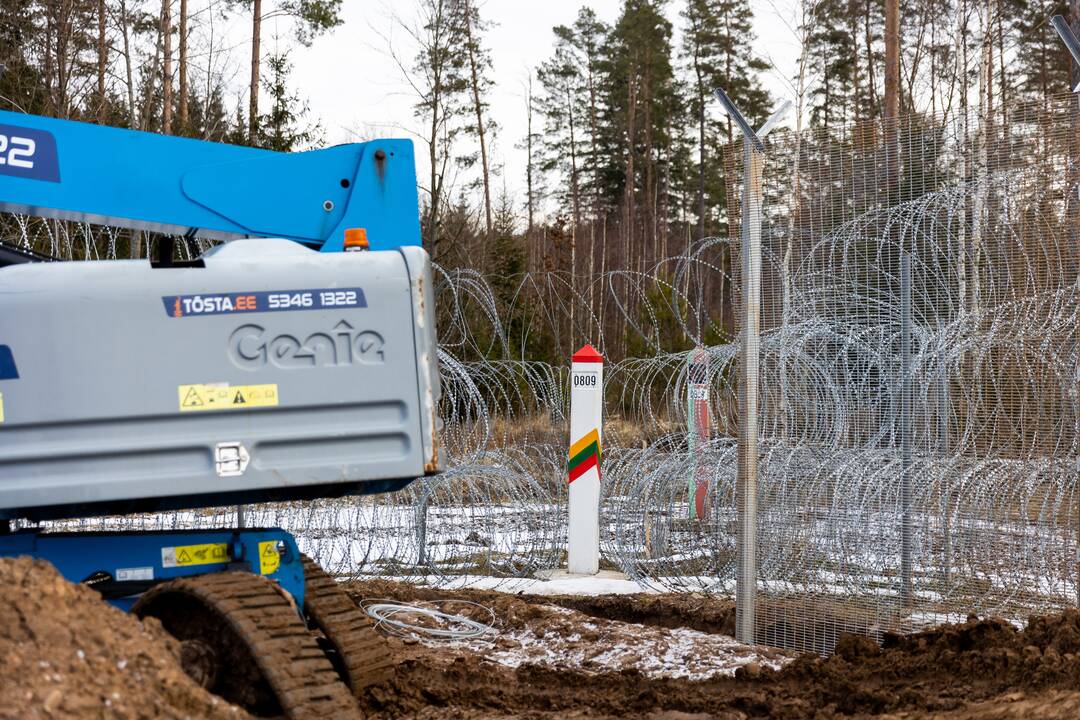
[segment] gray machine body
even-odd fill
[[[143,261],[40,263],[0,268],[0,518],[53,518],[383,491],[440,469],[436,411],[439,395],[431,270],[426,252],[413,246],[384,252],[320,253],[283,239],[234,240],[205,254],[202,267],[162,268]]]

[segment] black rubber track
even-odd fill
[[[355,720],[361,716],[356,702],[290,602],[264,577],[248,572],[224,572],[174,580],[156,586],[142,595],[132,609],[139,616],[168,617],[178,607],[194,608],[215,615],[248,650],[263,678],[270,686],[282,710],[290,720]]]
[[[338,668],[354,694],[359,696],[365,688],[388,681],[393,675],[393,661],[386,639],[377,633],[374,623],[318,564],[306,556],[302,556],[305,578],[304,610],[312,625],[321,632],[332,645],[340,660]]]

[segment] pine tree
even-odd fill
[[[308,47],[318,35],[340,25],[342,21],[340,15],[342,0],[280,0],[275,4],[264,9],[263,0],[229,0],[229,5],[238,5],[250,9],[252,17],[252,30],[249,93],[249,140],[254,144],[259,136],[258,122],[263,116],[259,114],[259,88],[266,86],[260,79],[262,58],[261,41],[262,24],[265,20],[277,18],[289,18],[294,21],[297,41]]]
[[[555,48],[553,56],[541,64],[537,74],[543,93],[540,104],[545,121],[543,170],[548,173],[555,172],[566,181],[555,184],[563,189],[559,198],[564,207],[569,207],[575,226],[581,223],[581,203],[579,171],[583,161],[581,154],[582,128],[582,109],[587,103],[584,84],[573,43],[573,31],[564,25],[553,28],[555,39]]]
[[[298,94],[289,90],[288,81],[292,66],[285,53],[275,53],[267,58],[269,77],[264,80],[264,87],[271,100],[271,109],[259,119],[258,145],[264,148],[279,151],[290,152],[320,142],[323,133],[319,124],[309,125],[304,122],[309,108]]]
[[[683,54],[691,72],[689,109],[697,130],[698,164],[697,189],[698,236],[706,236],[706,218],[715,217],[714,209],[723,205],[721,195],[723,187],[714,173],[712,178],[707,178],[708,151],[722,133],[729,146],[736,138],[735,129],[729,117],[721,124],[710,119],[708,108],[713,102],[712,93],[717,88],[722,88],[755,126],[763,121],[770,112],[771,100],[761,81],[761,73],[769,68],[767,62],[753,52],[754,40],[751,9],[747,0],[688,0],[683,12],[686,25],[683,40]]]
[[[847,0],[820,0],[805,20],[812,28],[808,38],[810,49],[807,54],[810,73],[816,77],[817,85],[810,93],[809,109],[811,125],[828,129],[843,125],[855,116],[857,101],[855,90],[855,79],[858,71],[859,49],[858,22],[856,12],[857,6]]]
[[[600,133],[604,192],[611,204],[621,207],[624,266],[643,271],[649,263],[667,254],[668,218],[671,196],[672,162],[677,139],[674,127],[679,114],[677,87],[672,61],[672,26],[663,13],[663,3],[652,0],[625,0],[620,18],[612,29],[604,53],[603,72],[605,92]]]
[[[44,33],[37,21],[33,0],[8,0],[0,4],[0,62],[5,67],[0,77],[0,108],[45,115],[50,109],[45,91],[45,78],[37,58],[33,52],[33,47],[42,41]]]
[[[246,145],[250,144],[249,126],[244,114],[242,97],[238,97],[235,106],[235,111],[232,123],[230,125],[225,140],[227,143],[237,145]]]
[[[1071,89],[1070,74],[1073,63],[1068,51],[1046,19],[1055,14],[1068,16],[1068,3],[1059,0],[1053,8],[1019,3],[1019,12],[1016,16],[1016,30],[1024,40],[1024,50],[1016,54],[1016,67],[1019,77],[1017,91],[1022,102],[1042,104],[1051,96]]]
[[[525,254],[522,239],[515,231],[516,221],[512,199],[504,189],[499,198],[494,218],[494,233],[491,241],[487,243],[484,263],[501,317],[505,318],[505,330],[512,343],[519,342],[524,334],[524,324],[531,309],[517,303],[521,279],[525,269]],[[508,350],[516,356],[525,356],[521,349],[512,345]]]
[[[605,46],[610,28],[600,21],[591,9],[582,7],[573,25],[560,25],[553,28],[555,39],[553,55],[539,66],[538,75],[542,89],[541,107],[545,116],[545,171],[558,173],[560,180],[557,186],[564,188],[559,200],[572,216],[575,225],[581,225],[586,216],[595,219],[603,207],[599,140],[604,79],[601,75]]]
[[[464,43],[462,50],[471,102],[471,113],[464,132],[476,140],[477,152],[458,157],[467,168],[480,161],[480,184],[483,194],[486,237],[491,241],[493,230],[493,214],[491,189],[492,169],[489,150],[496,126],[489,113],[487,98],[493,84],[490,75],[492,69],[490,53],[483,43],[483,33],[489,29],[489,24],[483,21],[473,0],[456,0],[457,4],[454,13],[459,36]]]
[[[188,92],[189,100],[189,108],[188,131],[191,136],[196,138],[218,142],[228,142],[230,138],[230,121],[224,100],[224,90],[220,84],[215,84],[211,90],[209,98],[204,98],[200,95],[200,91],[196,86],[191,85]]]
[[[526,241],[530,240],[536,223],[545,186],[544,179],[538,160],[538,153],[541,147],[543,135],[540,131],[537,104],[534,88],[534,72],[530,67],[528,77],[523,83],[526,118],[526,134],[514,147],[520,150],[524,150],[526,154],[526,213],[527,223],[525,235]]]
[[[422,137],[427,148],[429,175],[426,198],[422,200],[421,226],[425,246],[433,258],[440,262],[444,254],[440,246],[442,213],[449,204],[450,185],[447,175],[455,141],[462,130],[462,118],[468,108],[464,101],[469,85],[464,73],[466,59],[462,50],[464,44],[460,35],[461,24],[454,21],[453,0],[421,0],[419,7],[420,19],[416,27],[400,23],[418,47],[410,67],[395,55],[395,46],[388,41],[388,50],[408,77],[410,83],[419,96],[414,106],[414,115],[424,123]]]
[[[587,106],[582,113],[588,121],[581,124],[587,131],[587,144],[583,151],[586,155],[586,167],[580,179],[582,191],[592,199],[591,217],[595,220],[603,208],[600,191],[598,141],[602,89],[600,85],[603,47],[611,28],[598,19],[592,8],[582,7],[573,25],[573,44],[581,64],[581,74],[587,99]]]

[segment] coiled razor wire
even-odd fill
[[[909,200],[884,208],[856,192],[854,144],[792,144],[780,134],[771,137],[763,244],[758,553],[760,640],[820,652],[845,628],[875,635],[982,612],[1013,616],[1078,604],[1080,405],[1077,340],[1080,323],[1075,189],[1068,176],[1072,98],[1048,105],[1045,136],[1024,135],[1023,112],[1014,113],[1008,152],[1020,157],[1035,146],[1050,148],[1035,162],[974,166],[963,143],[975,129],[950,125],[926,134],[923,149],[966,171]],[[256,506],[248,510],[247,524],[284,527],[326,570],[345,577],[386,576],[435,585],[467,584],[480,575],[511,583],[564,562],[569,374],[564,360],[586,339],[617,360],[606,365],[601,523],[603,560],[649,588],[720,593],[734,591],[739,347],[729,313],[740,304],[737,242],[709,237],[648,268],[602,272],[586,277],[553,271],[492,280],[474,269],[437,270],[436,278],[442,393],[440,411],[449,469],[390,495]],[[26,246],[76,257],[113,257],[116,245],[78,226],[30,222],[21,227]],[[223,509],[60,523],[64,529],[174,529],[231,525],[234,511]],[[709,435],[690,441],[687,404],[690,354],[703,353]],[[903,606],[899,575],[904,477],[911,483],[912,599]],[[904,388],[912,388],[909,448],[901,432]],[[901,257],[910,260],[911,305],[903,306]],[[796,196],[786,200],[796,157],[804,174]],[[703,512],[691,511],[696,485],[705,486]],[[905,318],[910,316],[911,355],[902,357]]]

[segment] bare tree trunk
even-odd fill
[[[586,58],[588,72],[587,77],[587,82],[589,97],[589,116],[590,138],[589,164],[591,168],[593,199],[589,223],[589,307],[594,309],[596,283],[594,279],[596,249],[596,222],[601,210],[601,190],[597,175],[599,168],[597,145],[598,126],[596,88],[594,72],[594,57],[590,54]],[[603,336],[602,322],[597,328],[597,337]],[[601,262],[601,268],[605,267],[603,256]],[[602,244],[601,253],[607,252]]]
[[[54,113],[56,113],[56,102],[54,92],[54,73],[55,69],[54,56],[54,41],[56,24],[54,19],[54,15],[51,11],[46,13],[46,27],[44,57],[44,75],[46,94],[53,106]]]
[[[930,57],[931,61],[930,74],[930,115],[934,118],[937,114],[937,58],[938,54],[937,37],[937,25],[936,21],[937,17],[937,13],[932,10],[930,16],[931,38],[931,50]]]
[[[258,124],[259,79],[261,54],[260,46],[261,36],[262,0],[253,0],[252,19],[252,38],[251,69],[249,91],[249,142],[255,144],[257,140]]]
[[[982,47],[980,63],[980,101],[977,136],[977,161],[975,171],[977,186],[974,200],[972,222],[972,243],[970,283],[971,290],[970,307],[977,312],[981,306],[981,269],[983,238],[986,228],[986,213],[990,157],[989,146],[993,131],[992,127],[994,67],[993,62],[993,34],[994,0],[986,0],[984,9]]]
[[[75,9],[72,3],[66,2],[60,2],[60,20],[57,27],[59,36],[57,45],[59,106],[62,117],[70,117],[70,84],[75,71],[75,64],[78,54],[78,49],[74,42],[74,17]]]
[[[706,137],[705,128],[705,105],[706,99],[702,74],[699,66],[697,52],[695,47],[694,63],[696,78],[697,95],[699,104],[698,112],[699,130],[698,196],[697,200],[698,210],[698,240],[706,237],[706,211],[705,188],[705,141]]]
[[[71,8],[67,3],[60,2],[56,4],[56,18],[54,27],[56,35],[55,50],[56,83],[55,106],[57,117],[68,117],[68,99],[67,94],[70,75],[68,61],[71,33],[71,20],[70,16]]]
[[[703,73],[700,62],[699,44],[697,39],[699,36],[698,19],[695,13],[691,13],[690,20],[692,24],[691,31],[695,39],[693,47],[692,63],[695,76],[695,88],[698,105],[698,133],[699,151],[697,201],[698,219],[698,239],[705,238],[705,217],[706,213],[705,194],[705,93]],[[690,240],[688,237],[687,253],[689,256]]]
[[[570,233],[570,273],[571,293],[572,297],[570,314],[571,342],[577,340],[573,335],[574,331],[576,300],[577,256],[577,233],[580,220],[580,215],[576,145],[574,118],[574,102],[569,85],[566,90],[567,96],[567,106],[570,136],[571,184],[571,190],[573,218]]]
[[[472,94],[477,126],[477,135],[479,144],[481,159],[485,209],[485,225],[487,240],[491,241],[493,224],[490,185],[490,175],[481,98],[480,93],[478,65],[476,55],[477,46],[474,40],[472,22],[472,7],[469,0],[464,0],[464,24],[472,84]]]
[[[645,144],[643,161],[645,172],[645,225],[647,234],[643,242],[639,271],[644,272],[647,264],[646,251],[651,245],[655,258],[656,238],[656,222],[657,212],[655,190],[655,165],[653,157],[651,103],[651,79],[649,57],[649,49],[646,47],[646,56],[643,94]]]
[[[571,89],[568,85],[566,90],[570,148],[571,174],[571,201],[574,227],[572,230],[571,241],[573,249],[573,239],[576,233],[576,229],[581,220],[579,182],[576,141],[576,131],[574,111],[574,100],[571,94]]]
[[[122,34],[123,48],[126,78],[128,107],[129,118],[128,123],[129,127],[133,129],[137,128],[133,73],[133,64],[131,55],[129,18],[126,6],[126,0],[120,0],[120,22]]]
[[[1004,128],[1008,122],[1008,88],[1005,56],[1006,48],[1004,43],[1003,22],[1003,17],[1004,13],[999,11],[997,14],[997,30],[999,73],[999,78],[998,91],[1002,112],[1002,127]]]
[[[1078,236],[1080,232],[1080,204],[1072,193],[1065,193],[1069,199],[1066,213],[1068,231],[1069,247],[1076,247]],[[1077,161],[1080,157],[1080,108],[1074,99],[1072,106],[1073,141],[1072,146],[1073,159],[1072,166],[1072,180],[1075,185],[1080,179],[1080,168]],[[1074,33],[1080,31],[1080,0],[1070,0],[1069,7],[1069,24]],[[1071,84],[1075,88],[1080,82],[1080,68],[1072,62],[1070,74]],[[1080,580],[1080,563],[1077,565],[1077,576]],[[1078,276],[1077,284],[1080,284],[1080,276]],[[1080,596],[1080,586],[1078,586],[1078,596]]]
[[[151,126],[151,119],[157,116],[156,109],[152,105],[154,97],[152,93],[145,93],[143,98],[144,102],[140,112],[140,129],[145,130],[150,130]],[[157,31],[155,38],[154,54],[149,74],[152,77],[157,77],[161,69],[163,35],[162,30],[162,24],[159,22],[156,27]]]
[[[854,111],[853,115],[857,127],[862,119],[861,108],[862,89],[860,79],[860,68],[858,44],[856,40],[857,36],[859,15],[857,11],[856,0],[849,0],[848,11],[849,31],[852,42],[852,82]],[[803,75],[802,69],[799,75]]]
[[[441,182],[438,165],[439,121],[438,113],[440,109],[437,101],[432,110],[431,131],[428,144],[430,171],[430,205],[428,215],[428,236],[429,251],[432,258],[436,258],[436,251],[438,239],[438,225],[439,219]]]
[[[214,136],[219,130],[218,126],[210,127],[207,123],[210,114],[209,110],[211,99],[213,94],[215,42],[215,30],[213,12],[207,16],[208,38],[208,44],[206,56],[206,82],[203,100],[203,109],[204,127],[200,130],[204,139]]]
[[[162,5],[163,66],[162,74],[163,86],[162,132],[167,135],[172,133],[172,95],[173,89],[172,80],[172,29],[171,0],[163,0]]]
[[[632,64],[628,81],[628,95],[627,136],[628,146],[625,185],[625,214],[626,219],[623,230],[625,248],[624,259],[624,269],[631,269],[632,265],[631,255],[633,244],[633,239],[635,208],[634,186],[635,182],[634,149],[636,130],[635,126],[636,114],[636,85]]]
[[[180,132],[185,135],[188,130],[188,104],[189,100],[188,83],[188,0],[180,0],[179,33],[179,74],[178,123]]]
[[[55,110],[58,117],[67,117],[66,91],[67,83],[67,66],[66,62],[69,36],[67,31],[65,7],[64,3],[56,3],[56,20],[51,24],[55,35],[55,64],[56,80],[54,100]]]
[[[864,33],[868,82],[868,96],[871,102],[872,116],[880,117],[880,108],[878,101],[876,81],[874,73],[875,64],[873,50],[872,20],[871,13],[873,0],[866,0],[864,16]]]
[[[956,260],[958,281],[959,313],[963,316],[967,307],[967,264],[966,260],[967,242],[967,202],[965,198],[957,235],[957,251]],[[970,143],[970,121],[966,83],[960,80],[959,108],[962,124],[963,146],[959,155],[959,176],[962,182],[968,183]],[[956,29],[960,50],[954,61],[953,82],[957,82],[969,66],[967,35],[968,12],[966,0],[961,0],[961,6]]]
[[[601,186],[597,176],[599,169],[599,154],[597,148],[598,125],[596,85],[593,66],[594,62],[592,56],[587,56],[588,74],[587,79],[589,95],[590,149],[590,163],[592,170],[593,193],[594,197],[591,215],[593,222],[598,218],[601,206]]]
[[[443,202],[445,171],[450,151],[450,141],[448,129],[449,116],[447,79],[453,50],[451,46],[455,35],[450,27],[451,21],[443,0],[426,0],[421,5],[426,15],[422,30],[411,31],[418,44],[425,63],[422,69],[428,84],[421,89],[421,97],[425,99],[426,108],[430,115],[430,124],[426,140],[428,149],[430,202],[426,218],[426,243],[429,254],[438,262],[442,257],[439,251],[441,206]]]
[[[527,161],[526,173],[527,187],[527,219],[526,242],[530,241],[534,225],[534,193],[533,174],[534,170],[533,153],[533,136],[532,132],[533,104],[532,86],[533,76],[532,68],[530,68],[526,92],[527,112],[527,134],[526,139]]]
[[[899,110],[900,54],[899,0],[885,0],[885,83],[884,106],[884,134],[886,146],[886,184],[890,203],[898,201],[899,178],[898,137]]]
[[[793,290],[792,265],[793,248],[798,224],[801,218],[801,154],[804,126],[804,114],[807,91],[806,66],[809,58],[810,34],[811,30],[808,21],[812,12],[811,0],[803,0],[800,45],[799,71],[796,84],[794,153],[791,186],[792,198],[782,264],[782,324],[785,328],[792,322],[792,309],[791,302]],[[780,372],[780,388],[782,415],[780,422],[784,439],[789,438],[791,421],[788,409],[789,373]],[[856,36],[853,22],[852,32],[854,65],[858,65]],[[856,90],[856,116],[859,114],[858,90]],[[849,6],[854,17],[854,4]]]
[[[599,328],[598,337],[604,337],[604,326],[607,290],[607,282],[606,278],[607,266],[607,245],[606,241],[607,237],[607,215],[601,220],[601,234],[600,277],[603,284],[600,295],[601,299],[599,311]]]
[[[97,116],[99,121],[104,122],[106,118],[106,76],[107,56],[106,33],[106,13],[105,0],[98,0],[97,9],[98,32],[97,45]]]
[[[437,259],[438,228],[441,198],[441,177],[439,172],[438,157],[439,129],[440,125],[439,114],[441,110],[441,89],[436,89],[433,94],[434,98],[431,116],[430,135],[428,144],[430,169],[430,205],[428,215],[428,236],[429,252],[433,259]]]

